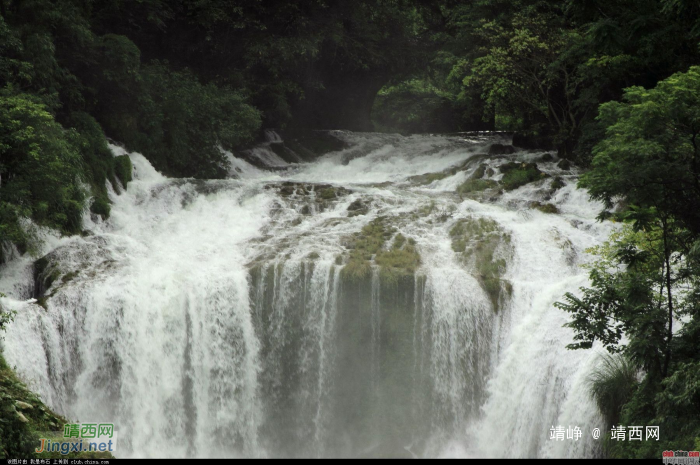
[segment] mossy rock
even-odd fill
[[[283,197],[292,197],[309,196],[317,201],[329,201],[349,194],[351,192],[347,189],[342,187],[338,187],[327,184],[295,183],[295,182],[287,181],[279,184],[271,184],[264,187],[268,189],[277,189],[279,194]]]
[[[501,181],[502,186],[506,190],[514,190],[526,184],[545,178],[547,175],[539,170],[536,163],[526,163],[510,162],[500,166],[499,169],[504,175]]]
[[[481,164],[474,172],[470,177],[470,179],[474,179],[474,180],[478,179],[483,178],[485,174],[488,167],[486,164]]]
[[[481,192],[485,190],[497,187],[498,183],[495,181],[487,179],[469,179],[456,188],[459,194],[467,194],[477,192]]]
[[[551,189],[553,190],[557,190],[565,186],[566,185],[561,178],[557,176],[552,181],[550,185]]]
[[[279,195],[285,197],[297,195],[307,195],[309,192],[305,184],[287,181],[277,185],[269,185],[265,188],[272,188],[277,187]]]
[[[120,156],[114,157],[114,171],[115,175],[119,180],[124,188],[126,190],[128,182],[132,181],[132,173],[133,169],[131,161],[129,155],[122,155]]]
[[[403,235],[399,233],[395,237],[390,250],[380,250],[376,255],[375,262],[380,268],[380,278],[384,283],[391,284],[395,284],[402,278],[409,277],[412,279],[421,262],[420,257],[415,247],[415,240],[411,239],[406,239]]]
[[[369,205],[362,200],[358,198],[349,205],[347,209],[349,218],[354,216],[363,215],[367,214],[369,210]]]
[[[508,296],[507,292],[510,285],[501,278],[507,267],[506,259],[496,256],[497,249],[504,244],[510,242],[510,236],[501,230],[497,223],[492,220],[484,218],[474,219],[460,219],[450,230],[449,234],[452,240],[452,248],[459,256],[463,263],[476,271],[476,277],[492,303],[494,310],[497,311],[502,298]]]
[[[357,233],[348,241],[347,248],[350,249],[348,260],[341,273],[348,278],[356,280],[366,278],[371,273],[371,266],[370,262],[372,258],[384,245],[386,238],[387,229],[384,217],[379,217],[363,227],[361,231]]]
[[[450,176],[455,174],[456,170],[447,170],[442,172],[428,173],[409,177],[407,181],[420,185],[427,185],[432,183],[446,178]]]
[[[555,214],[559,213],[559,210],[556,205],[549,203],[533,202],[530,204],[530,208],[533,208],[538,210],[544,213],[551,214]]]
[[[336,189],[332,187],[327,187],[329,188],[324,188],[316,192],[316,197],[324,200],[328,200],[333,199],[337,197],[337,193]]]
[[[371,274],[373,262],[379,267],[381,281],[390,284],[394,284],[403,277],[413,276],[420,263],[420,258],[415,246],[415,241],[411,238],[405,238],[401,233],[394,235],[397,229],[389,225],[386,217],[379,217],[363,227],[361,231],[355,234],[349,241],[347,248],[350,250],[347,261],[341,272],[346,279],[355,280],[367,279]],[[384,248],[389,239],[394,236],[392,244],[388,250]],[[336,258],[336,264],[342,264],[342,258]]]
[[[90,211],[98,215],[103,219],[107,219],[110,215],[111,209],[109,201],[104,197],[100,195],[95,197],[90,207]]]

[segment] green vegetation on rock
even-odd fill
[[[45,405],[37,395],[30,391],[7,364],[4,357],[0,354],[0,410],[2,417],[0,423],[0,458],[7,459],[49,458],[53,459],[64,458],[110,458],[114,457],[108,452],[87,452],[63,454],[56,452],[44,452],[37,454],[34,450],[40,446],[39,437],[46,437],[47,432],[63,431],[63,427],[68,421],[55,413]]]
[[[128,184],[132,179],[132,170],[133,170],[131,161],[128,155],[122,155],[114,158],[114,169],[116,177],[119,179],[122,185],[126,189]]]
[[[557,176],[552,181],[550,185],[551,189],[553,190],[557,190],[565,186],[566,185],[561,178]]]
[[[481,192],[487,189],[494,188],[498,186],[498,182],[492,180],[486,179],[468,179],[457,188],[457,193],[462,194],[468,194],[476,192]]]
[[[459,254],[463,262],[471,264],[476,268],[478,280],[491,300],[494,310],[498,310],[502,298],[510,296],[512,288],[509,282],[501,278],[506,269],[507,264],[503,256],[505,250],[497,251],[505,246],[510,240],[510,236],[503,232],[493,220],[483,218],[471,219],[461,219],[448,231],[452,241],[452,249]]]
[[[404,277],[413,277],[420,263],[420,257],[415,247],[415,241],[411,238],[406,238],[401,233],[396,234],[389,248],[385,250],[385,245],[396,232],[396,228],[389,225],[389,219],[385,217],[379,217],[363,227],[361,231],[353,237],[349,246],[350,250],[347,261],[341,272],[344,276],[352,280],[359,280],[368,278],[371,273],[373,263],[379,267],[380,278],[384,284],[394,284]]]
[[[547,175],[539,170],[536,163],[526,163],[510,162],[499,166],[500,173],[504,173],[501,183],[505,190],[513,190],[524,185],[544,178]]]
[[[416,270],[420,264],[420,257],[415,247],[415,242],[412,238],[407,239],[400,233],[395,236],[391,248],[387,250],[382,249],[378,251],[375,258],[375,262],[380,268],[380,277],[384,283],[397,283],[402,277],[410,277],[412,280]]]
[[[534,208],[544,213],[551,214],[555,214],[560,212],[556,205],[549,203],[544,203],[536,201],[530,204],[530,208]]]

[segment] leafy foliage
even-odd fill
[[[158,170],[177,176],[192,176],[202,178],[220,178],[226,175],[227,162],[218,146],[230,150],[250,142],[260,125],[260,112],[246,104],[240,94],[211,84],[202,85],[190,71],[172,72],[162,63],[155,62],[140,71],[145,95],[137,104],[137,116],[133,130],[117,125],[108,124],[107,128],[114,128],[129,147],[146,154]]]
[[[686,73],[680,73],[660,82],[656,88],[647,90],[639,86],[626,89],[623,102],[610,102],[601,106],[599,120],[607,129],[605,139],[595,147],[591,171],[582,178],[581,186],[588,188],[594,198],[604,201],[607,207],[611,208],[615,199],[624,195],[630,202],[640,208],[629,212],[628,217],[644,224],[647,218],[653,218],[648,209],[653,208],[673,215],[695,233],[700,233],[700,213],[696,207],[700,204],[700,90],[700,67],[693,67]]]
[[[80,186],[81,175],[80,138],[76,131],[65,129],[55,121],[42,104],[26,95],[4,96],[0,100],[0,176],[2,180],[0,187],[0,241],[10,241],[31,249],[31,236],[21,227],[21,217],[31,217],[35,222],[57,228],[66,233],[75,233],[80,230],[82,210],[85,193]]]
[[[617,200],[624,199],[626,207],[615,214],[603,210],[600,218],[615,217],[626,222],[606,243],[590,250],[598,257],[589,267],[591,287],[581,289],[581,297],[569,293],[556,306],[572,314],[572,321],[566,325],[574,329],[576,343],[567,346],[572,349],[588,348],[598,341],[612,353],[621,353],[625,361],[643,373],[644,378],[632,395],[618,408],[622,398],[615,398],[606,386],[616,384],[621,367],[605,366],[594,394],[608,418],[619,411],[621,424],[658,424],[663,432],[662,442],[634,448],[627,444],[607,441],[607,451],[613,457],[652,457],[667,449],[690,449],[700,436],[700,400],[695,369],[700,361],[700,286],[699,233],[696,209],[699,177],[695,166],[698,156],[695,139],[700,127],[696,105],[700,94],[700,70],[695,66],[686,73],[673,75],[650,90],[634,87],[626,90],[624,102],[610,102],[601,106],[598,120],[607,128],[605,138],[595,146],[592,169],[581,178],[580,185],[588,188],[592,197],[603,201],[609,210]]]

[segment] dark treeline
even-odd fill
[[[31,254],[37,246],[31,224],[50,226],[70,235],[82,231],[81,214],[88,200],[93,214],[109,216],[106,181],[126,187],[132,173],[128,157],[113,157],[107,146],[107,137],[145,155],[163,174],[183,177],[224,178],[228,164],[219,147],[234,151],[253,145],[265,127],[296,135],[314,129],[381,130],[407,133],[494,129],[516,131],[516,146],[551,149],[589,169],[581,183],[608,207],[601,216],[627,222],[625,228],[596,250],[600,260],[591,266],[592,287],[577,297],[569,293],[560,307],[572,313],[577,348],[588,348],[598,340],[614,354],[593,384],[601,408],[610,424],[661,426],[662,442],[608,442],[606,452],[613,456],[659,457],[663,448],[700,448],[700,290],[697,279],[700,262],[700,68],[700,4],[695,0],[437,0],[311,0],[300,2],[277,0],[0,0],[0,243],[11,242]]]
[[[406,132],[440,132],[493,128],[521,131],[520,146],[559,148],[563,155],[588,163],[592,147],[604,131],[595,120],[599,103],[620,98],[624,88],[637,84],[647,87],[699,61],[700,8],[694,1],[662,0],[589,2],[517,0],[432,1],[416,0],[202,1],[118,0],[0,0],[0,78],[3,157],[0,214],[3,225],[17,223],[12,219],[23,215],[73,233],[79,230],[79,212],[86,195],[69,179],[61,179],[71,165],[92,188],[93,211],[106,216],[110,212],[103,183],[116,174],[103,140],[105,135],[148,157],[157,169],[171,176],[224,177],[227,163],[217,146],[234,151],[253,142],[265,126],[294,133],[310,129],[388,130]],[[25,167],[30,144],[39,159],[53,152],[57,166]],[[13,129],[9,121],[32,127],[41,148]],[[18,229],[2,227],[2,236],[23,243]]]

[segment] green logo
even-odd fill
[[[114,424],[96,424],[92,423],[90,424],[66,424],[64,427],[64,431],[63,438],[87,438],[89,439],[99,437],[107,437],[112,438],[114,433]]]

